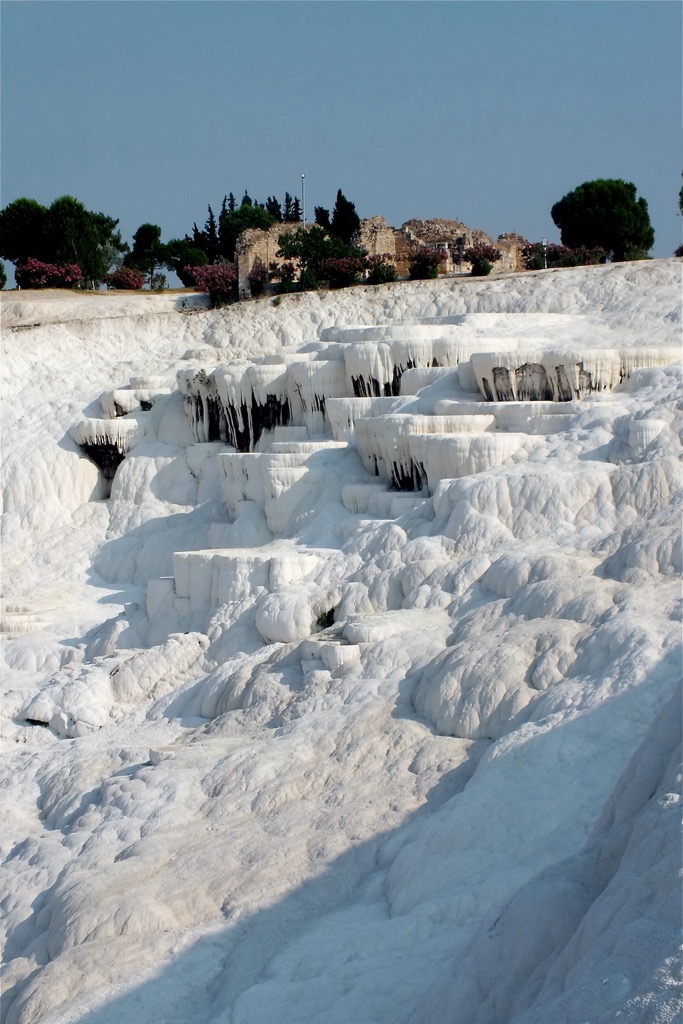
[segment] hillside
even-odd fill
[[[669,1024],[680,1017],[680,635],[681,505],[680,260],[298,294],[209,311],[200,296],[3,294],[3,705],[1,881],[5,958],[1,1020],[7,1024],[186,1024],[609,1024]]]

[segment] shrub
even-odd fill
[[[82,271],[77,264],[57,265],[40,261],[32,256],[23,263],[17,266],[15,276],[17,285],[21,288],[67,288],[76,287],[82,283],[83,279]]]
[[[335,609],[331,607],[328,611],[320,613],[317,617],[316,622],[322,631],[323,630],[328,628],[335,624]]]
[[[365,250],[345,243],[337,237],[328,235],[319,226],[306,230],[302,228],[290,233],[279,237],[277,256],[292,261],[301,273],[299,283],[301,291],[317,286],[318,281],[332,277],[340,283],[334,286],[341,287],[348,283],[348,275],[356,272],[351,264],[328,262],[352,259],[363,259],[367,256]],[[323,271],[323,264],[327,265]]]
[[[265,266],[260,259],[256,259],[252,267],[247,276],[252,296],[261,295],[266,281],[268,277],[268,272]]]
[[[464,253],[464,259],[471,264],[472,268],[471,272],[472,276],[486,276],[492,271],[493,263],[501,259],[501,252],[493,246],[483,243],[478,243],[467,248]]]
[[[409,271],[410,278],[414,280],[431,279],[435,279],[438,275],[438,266],[446,259],[446,255],[442,250],[426,248],[423,248],[414,256]]]
[[[235,295],[235,288],[237,281],[237,273],[235,265],[230,262],[226,261],[220,263],[194,267],[192,273],[196,290],[210,295],[212,308],[216,308],[234,301]]]
[[[123,290],[138,290],[143,287],[145,280],[145,275],[140,271],[126,267],[121,267],[106,276],[105,281],[108,287]]]
[[[319,263],[319,272],[322,277],[329,280],[331,288],[344,288],[358,283],[361,275],[367,267],[366,259],[361,256],[341,256],[325,258]]]
[[[397,272],[396,268],[388,254],[378,254],[367,257],[367,265],[369,272],[367,278],[367,283],[374,285],[378,284],[389,283],[397,280]]]
[[[297,270],[293,262],[287,262],[280,264],[271,261],[270,268],[270,279],[279,282],[278,291],[279,294],[285,294],[294,291],[294,280]]]
[[[683,257],[683,244],[682,244],[677,247],[677,248],[674,253],[674,256],[679,257]]]
[[[520,253],[526,269],[531,270],[543,269],[546,265],[550,268],[592,265],[604,262],[606,255],[605,249],[598,247],[590,249],[583,247],[574,250],[564,245],[550,244],[544,247],[542,243],[529,243],[521,248]]]
[[[590,249],[583,246],[573,250],[573,258],[575,262],[569,265],[582,266],[595,265],[606,262],[607,253],[605,249],[599,246],[594,247]]]
[[[307,267],[301,270],[296,287],[301,291],[318,290],[320,283],[315,273],[312,269]]]

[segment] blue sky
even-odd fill
[[[515,230],[531,239],[560,239],[549,213],[552,204],[583,181],[601,177],[630,179],[647,200],[655,233],[654,256],[669,256],[680,241],[681,221],[676,205],[681,179],[681,4],[664,0],[587,0],[438,2],[403,0],[294,0],[233,2],[194,0],[4,0],[2,7],[2,206],[24,194],[47,205],[63,193],[73,194],[88,207],[118,218],[125,240],[145,221],[160,224],[163,240],[184,235],[232,190],[239,199],[246,187],[254,199],[299,192],[305,171],[307,214],[317,205],[331,207],[340,187],[362,216],[381,214],[395,226],[412,217],[453,217],[493,234]]]

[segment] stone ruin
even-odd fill
[[[515,233],[502,234],[495,240],[481,230],[470,228],[458,220],[436,219],[425,220],[411,219],[398,228],[390,227],[381,215],[361,220],[360,228],[356,238],[357,244],[366,250],[369,255],[386,254],[390,256],[396,267],[399,278],[408,277],[411,260],[421,248],[437,248],[443,251],[444,259],[439,268],[439,275],[471,272],[471,265],[457,256],[458,250],[480,243],[493,245],[501,251],[502,257],[494,266],[493,273],[509,272],[523,269],[520,252],[525,240]],[[288,261],[277,256],[279,236],[301,228],[301,223],[278,223],[267,229],[249,229],[238,237],[236,251],[236,261],[238,273],[239,298],[248,298],[250,294],[248,275],[257,261],[261,261],[267,269],[273,263],[280,265]]]

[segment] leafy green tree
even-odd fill
[[[116,232],[116,240],[110,239],[102,243],[100,248],[101,252],[102,265],[105,270],[105,279],[108,274],[118,269],[123,265],[124,259],[128,249],[127,243],[122,243],[120,237],[120,233]]]
[[[291,222],[294,220],[292,212],[293,208],[293,203],[292,196],[287,192],[285,192],[283,214],[283,221],[287,223]]]
[[[92,228],[86,208],[72,196],[65,195],[55,200],[48,210],[46,224],[46,243],[44,251],[45,258],[57,264],[71,262],[81,263],[92,244]]]
[[[7,282],[7,277],[4,265],[0,262],[0,290],[6,286]]]
[[[314,209],[314,214],[315,224],[321,227],[328,232],[330,231],[330,214],[329,210],[320,206],[316,206]]]
[[[104,271],[105,276],[111,270],[121,266],[125,257],[129,250],[128,244],[122,240],[120,230],[116,230],[119,221],[101,213],[91,213],[95,228],[100,240],[98,244],[99,259]],[[98,278],[99,282],[104,278]]]
[[[139,270],[147,274],[151,284],[158,266],[166,265],[167,257],[165,246],[161,242],[161,228],[156,225],[146,223],[141,225],[133,235],[133,248],[124,260],[126,267]]]
[[[360,226],[360,219],[357,214],[353,203],[346,199],[342,192],[338,190],[330,224],[330,233],[340,239],[347,244],[351,243]]]
[[[74,197],[66,195],[55,200],[47,211],[45,258],[58,265],[77,263],[87,284],[96,285],[104,280],[111,266],[111,248],[124,253],[128,247],[121,241],[120,232],[115,231],[118,221],[103,214],[90,212]]]
[[[205,241],[203,248],[208,258],[209,262],[214,262],[219,258],[220,252],[220,248],[217,222],[210,204],[208,207],[208,216],[205,224],[203,233]]]
[[[326,270],[331,266],[330,261],[351,260],[363,260],[366,256],[365,250],[344,243],[341,239],[329,235],[319,226],[306,230],[302,227],[290,233],[281,235],[278,240],[279,246],[276,256],[289,260],[296,260],[303,282],[319,281],[326,277]],[[307,287],[311,287],[310,282]]]
[[[194,287],[195,278],[192,269],[200,266],[204,266],[209,262],[206,254],[201,250],[193,247],[186,238],[184,239],[171,239],[165,246],[165,264],[168,269],[176,273],[182,284],[186,287]]]
[[[235,260],[235,251],[237,238],[244,231],[250,228],[266,229],[276,222],[275,217],[262,207],[247,204],[241,206],[232,213],[228,212],[222,213],[219,219],[218,234],[218,245],[220,257],[231,262]]]
[[[583,247],[590,249],[600,247],[612,251],[614,259],[618,261],[643,258],[654,243],[654,232],[649,219],[647,203],[644,198],[636,199],[636,185],[619,179],[599,179],[584,183],[566,195],[552,207],[551,214],[553,221],[560,230],[562,243],[572,249]]]
[[[34,200],[24,197],[16,200],[6,206],[0,213],[0,256],[16,265],[23,263],[30,257],[43,257],[45,253],[45,240],[47,216],[47,209]]]
[[[292,204],[291,222],[301,222],[302,218],[301,206],[298,197],[295,197]]]
[[[269,197],[266,202],[266,210],[277,222],[281,222],[283,218],[281,205],[275,196]]]
[[[77,263],[85,281],[94,284],[102,282],[111,267],[116,265],[128,248],[116,229],[118,221],[102,213],[90,212],[73,196],[61,196],[47,209],[31,199],[23,198],[13,202],[0,212],[0,255],[19,266],[31,258],[61,266]]]

